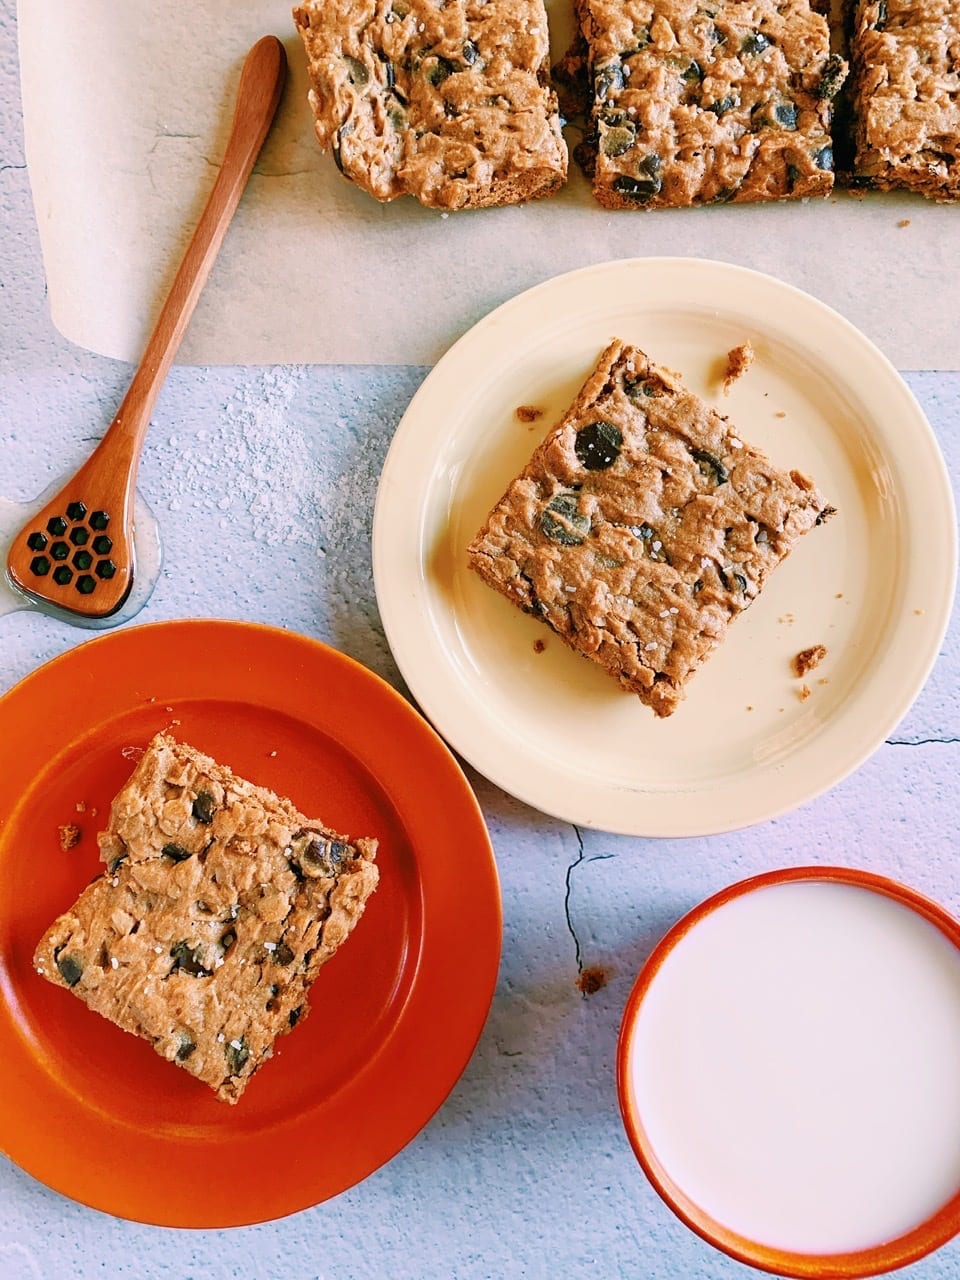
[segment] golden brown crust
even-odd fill
[[[851,49],[854,85],[853,98],[856,151],[855,174],[862,183],[883,190],[906,188],[938,201],[960,200],[960,8],[955,0],[856,0]]]
[[[468,547],[469,566],[490,586],[550,626],[570,647],[599,664],[662,717],[672,714],[682,698],[687,681],[720,642],[730,622],[756,598],[768,573],[790,552],[797,540],[829,511],[813,483],[799,472],[784,472],[737,436],[730,423],[637,349],[615,340],[605,351],[561,423],[549,433]]]
[[[322,148],[331,148],[341,172],[381,201],[411,193],[425,206],[448,210],[515,203],[552,194],[566,180],[567,156],[555,95],[548,82],[548,30],[543,0],[455,0],[439,6],[428,0],[306,0],[292,11],[307,54],[316,132]]]
[[[246,781],[194,749],[161,733],[150,743],[132,776],[113,800],[108,827],[98,838],[107,869],[45,933],[33,957],[38,971],[52,983],[68,987],[89,1006],[125,1030],[146,1038],[158,1053],[210,1085],[221,1100],[236,1102],[252,1075],[272,1053],[273,1042],[306,1015],[308,992],[320,969],[349,935],[378,881],[375,839],[351,840],[302,815],[290,801]]]

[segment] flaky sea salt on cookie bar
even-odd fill
[[[98,838],[106,870],[44,934],[33,957],[38,971],[120,1027],[148,1040],[157,1052],[211,1086],[221,1100],[236,1103],[254,1072],[271,1056],[276,1038],[292,1029],[308,1013],[308,993],[321,967],[347,939],[378,882],[375,839],[351,839],[300,813],[290,801],[242,779],[193,748],[162,733],[152,740],[133,774],[113,801],[108,826]]]
[[[468,548],[469,564],[486,583],[550,626],[570,647],[599,664],[662,717],[672,714],[683,697],[687,682],[722,639],[729,624],[757,597],[769,572],[792,550],[800,536],[834,512],[810,480],[797,471],[783,472],[740,436],[726,419],[685,388],[677,376],[652,362],[642,351],[617,340],[607,348],[564,419],[543,441]]]

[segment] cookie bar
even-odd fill
[[[846,63],[830,53],[828,21],[805,0],[577,0],[579,25],[589,48],[588,67],[593,103],[584,153],[597,201],[609,208],[650,208],[718,202],[764,201],[829,195],[834,183],[831,126],[833,99],[846,77]]]
[[[833,513],[811,481],[797,471],[783,472],[738,436],[727,420],[686,389],[675,374],[654,364],[643,352],[618,340],[608,347],[560,424],[547,435],[468,548],[469,564],[486,583],[547,624],[572,648],[601,665],[662,718],[675,712],[688,680],[722,640],[729,624],[756,599],[769,572],[789,553],[801,535]]]
[[[409,193],[426,206],[447,210],[515,203],[554,193],[567,178],[567,156],[555,94],[550,87],[547,19],[543,0],[456,0],[439,5],[430,0],[307,0],[292,11],[307,54],[317,137],[345,175],[382,202]]]
[[[960,8],[955,0],[857,0],[852,38],[854,136],[856,145],[855,176],[861,183],[883,190],[905,188],[939,201],[960,200]]]
[[[97,837],[106,869],[42,937],[33,959],[38,972],[123,1029],[148,1039],[156,1051],[212,1087],[220,1099],[235,1104],[257,1069],[271,1056],[275,1039],[293,1028],[308,1012],[308,992],[320,969],[350,935],[378,881],[375,839],[348,839],[300,813],[290,801],[249,783],[194,749],[162,733],[153,739],[131,777],[113,801],[107,829]]]

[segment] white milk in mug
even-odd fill
[[[765,1247],[797,1253],[823,1255],[867,1250],[906,1233],[927,1220],[960,1190],[960,952],[942,932],[913,909],[860,884],[814,880],[779,881],[743,892],[703,915],[675,944],[656,971],[621,1045],[621,1092],[667,1177],[716,1223]]]

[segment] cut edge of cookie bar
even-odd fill
[[[599,665],[662,718],[675,712],[689,680],[721,642],[730,623],[758,597],[768,573],[791,552],[801,535],[833,514],[811,480],[797,471],[785,472],[740,438],[728,420],[684,387],[678,376],[652,362],[642,351],[616,339],[605,349],[559,424],[548,433],[467,547],[468,566],[490,587],[547,625],[572,649]],[[688,506],[671,529],[661,503],[667,491],[656,487],[671,468]],[[716,519],[732,522],[721,538]],[[656,446],[648,448],[648,427]]]
[[[362,31],[346,31],[334,50],[329,45],[327,28],[337,19],[328,4],[320,14],[318,0],[305,0],[292,11],[305,53],[310,84],[308,97],[321,150],[330,149],[340,174],[383,203],[409,194],[426,207],[450,211],[507,205],[548,197],[564,186],[569,161],[556,94],[550,85],[546,11],[541,0],[524,0],[528,11],[517,38],[529,64],[512,62],[502,36],[486,19],[470,22],[462,5],[463,29],[455,41],[443,28],[442,10],[413,0],[376,0]],[[503,128],[481,118],[495,108],[507,121]],[[518,106],[509,92],[517,79],[523,100]],[[490,158],[497,145],[507,148],[504,157]],[[409,145],[410,126],[416,126],[416,145]],[[492,71],[484,83],[488,60]]]
[[[851,126],[855,150],[852,184],[886,191],[904,189],[940,202],[960,201],[960,97],[957,92],[958,64],[941,68],[938,91],[932,91],[930,84],[917,84],[921,74],[935,80],[936,73],[929,70],[941,53],[949,49],[951,33],[956,47],[960,49],[960,10],[936,4],[932,15],[920,4],[904,4],[889,0],[854,0],[851,41],[852,84],[850,96]],[[902,94],[895,93],[899,66],[907,83]],[[916,22],[905,22],[903,9],[916,9]],[[944,22],[952,22],[954,31],[944,30]]]
[[[35,949],[34,966],[46,980],[68,989],[101,1016],[150,1043],[156,1052],[210,1086],[220,1100],[235,1103],[256,1071],[272,1056],[274,1043],[308,1015],[310,990],[322,967],[347,940],[378,883],[376,839],[347,837],[300,813],[289,800],[246,781],[201,752],[164,734],[157,734],[113,802],[107,827],[98,837],[105,870],[47,930]]]
[[[790,0],[790,6],[772,6],[755,29],[739,18],[736,3],[718,0],[695,11],[703,32],[692,26],[675,35],[664,15],[676,7],[654,1],[632,7],[649,15],[649,22],[633,33],[628,47],[620,49],[603,14],[610,0],[576,0],[578,27],[587,45],[590,108],[588,129],[573,154],[592,182],[594,199],[608,209],[651,209],[713,203],[769,201],[829,196],[835,179],[831,126],[834,100],[846,77],[848,64],[830,50],[829,25],[817,5],[804,0]],[[794,7],[808,28],[800,41],[801,60],[794,65],[782,49],[789,27],[778,10]],[[720,73],[733,59],[746,73],[729,77]],[[722,50],[725,56],[709,61],[701,46]],[[663,122],[664,101],[672,105],[670,129]],[[713,158],[701,173],[697,157],[708,154]],[[683,52],[683,40],[696,47],[697,58]],[[678,158],[667,154],[671,141],[678,146]],[[719,34],[713,42],[704,34],[707,28]]]

